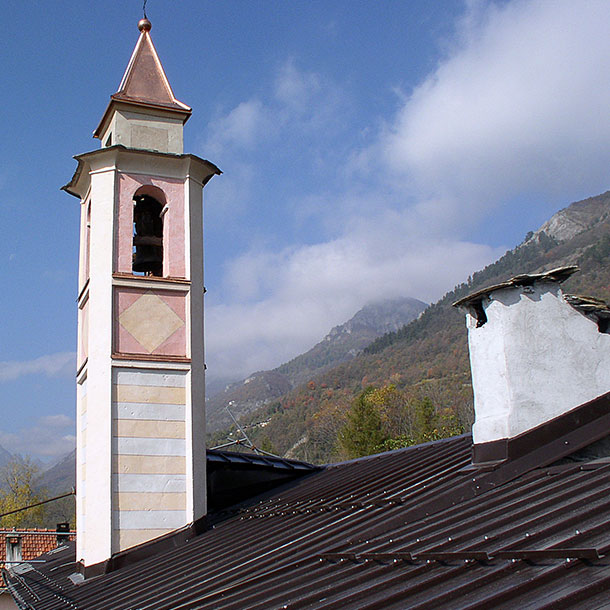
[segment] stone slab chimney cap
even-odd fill
[[[575,309],[598,324],[600,332],[606,332],[610,324],[610,307],[603,300],[592,297],[580,295],[572,295],[564,294],[565,301]]]
[[[578,266],[563,266],[546,272],[535,274],[523,274],[515,276],[504,282],[484,288],[469,295],[453,303],[453,307],[467,307],[472,305],[491,293],[500,289],[522,286],[528,286],[540,281],[548,281],[561,283],[570,277],[574,273],[579,270]]]

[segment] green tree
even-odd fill
[[[260,449],[268,453],[271,453],[277,455],[277,450],[274,445],[272,441],[267,437],[269,436],[264,436],[260,445]]]
[[[347,422],[339,434],[339,443],[349,458],[361,457],[374,453],[377,449],[386,439],[382,426],[382,422],[378,409],[371,400],[371,396],[375,390],[367,387],[354,401],[347,416]]]
[[[46,500],[46,493],[35,490],[33,482],[38,472],[37,466],[28,458],[15,457],[1,470],[0,477],[3,489],[0,493],[0,515]],[[31,509],[13,513],[0,519],[0,526],[4,528],[15,527],[37,527],[42,525],[44,518],[44,506],[39,506]]]
[[[419,443],[435,440],[435,409],[432,401],[427,395],[415,403],[414,408],[414,429],[416,441]]]
[[[463,427],[452,408],[439,409],[435,408],[434,404],[430,397],[424,396],[414,404],[415,420],[414,436],[417,443],[421,443],[440,439],[458,435],[463,433]]]

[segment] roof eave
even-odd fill
[[[67,184],[63,185],[60,189],[73,196],[79,199],[82,199],[82,194],[77,190],[77,186],[79,183],[83,172],[83,168],[84,164],[80,156],[74,156],[73,158],[77,160],[77,167],[71,179]]]

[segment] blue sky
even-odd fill
[[[185,131],[185,149],[216,163],[225,173],[206,186],[206,339],[209,377],[225,379],[272,367],[303,351],[371,300],[406,295],[432,301],[515,244],[566,204],[609,189],[610,3],[601,1],[428,2],[387,0],[172,2],[149,0],[146,11],[153,24],[152,37],[177,97],[194,108]],[[3,236],[0,255],[4,291],[0,329],[0,446],[51,460],[70,450],[74,441],[74,357],[76,330],[77,201],[59,190],[75,170],[72,155],[99,147],[91,135],[118,84],[137,39],[141,1],[93,2],[9,2],[2,6],[0,64],[3,88],[0,190]]]

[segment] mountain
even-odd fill
[[[436,403],[456,407],[465,427],[472,423],[472,395],[464,314],[452,307],[452,303],[472,292],[524,272],[534,273],[576,263],[581,269],[563,284],[564,293],[589,294],[610,302],[610,191],[602,195],[575,203],[557,213],[537,231],[528,233],[523,243],[508,252],[496,262],[473,274],[467,283],[459,285],[437,302],[426,308],[419,316],[414,310],[411,323],[400,325],[398,318],[392,321],[385,304],[366,307],[345,324],[335,328],[311,350],[272,371],[258,373],[232,388],[267,386],[270,394],[281,392],[286,377],[292,370],[295,379],[306,370],[316,370],[312,363],[322,362],[324,358],[310,358],[311,353],[336,341],[348,344],[363,319],[380,327],[388,323],[387,332],[368,344],[360,353],[337,366],[322,366],[325,370],[309,378],[307,383],[291,388],[249,413],[243,420],[244,424],[265,420],[265,426],[252,426],[247,432],[258,446],[267,440],[277,453],[300,457],[309,461],[328,462],[332,457],[332,440],[342,416],[353,400],[365,387],[393,384],[400,388],[421,387]],[[75,451],[40,476],[39,486],[46,487],[51,495],[68,491],[75,483]],[[73,508],[73,499],[67,498],[62,506],[64,519]],[[415,309],[424,307],[423,303],[413,300]],[[0,460],[9,453],[0,448]],[[224,397],[238,395],[228,391]]]
[[[368,386],[383,387],[391,384],[401,390],[417,391],[430,398],[438,408],[452,408],[464,430],[472,424],[472,393],[464,314],[452,307],[452,303],[470,293],[522,273],[535,273],[566,265],[577,264],[581,270],[562,285],[565,293],[590,295],[610,301],[610,192],[572,204],[556,214],[537,231],[528,233],[524,241],[497,261],[472,275],[466,283],[457,286],[436,303],[430,306],[415,320],[398,330],[390,332],[376,339],[357,356],[312,378],[251,415],[249,422],[266,421],[265,426],[253,427],[248,434],[255,444],[265,443],[277,453],[311,461],[326,462],[332,459],[337,432],[353,400]]]
[[[76,485],[76,450],[73,450],[58,462],[40,474],[34,482],[37,489],[42,490],[49,497],[54,497],[68,493]],[[58,523],[69,522],[72,528],[76,528],[75,507],[75,496],[69,496],[47,504],[45,506],[43,527],[54,529]]]
[[[308,351],[270,371],[262,371],[254,373],[242,381],[228,385],[222,391],[211,396],[206,405],[207,432],[211,433],[230,424],[232,420],[224,407],[228,405],[236,419],[252,412],[280,397],[294,388],[338,364],[354,358],[376,338],[388,332],[397,330],[418,316],[425,309],[426,304],[416,299],[405,297],[370,304],[362,308],[349,320],[343,324],[335,327],[316,345]]]
[[[58,462],[40,474],[35,481],[36,487],[45,489],[50,496],[56,496],[68,492],[75,486],[76,474],[76,450],[73,450]]]
[[[4,466],[13,458],[12,454],[5,449],[0,445],[0,472]],[[0,476],[0,491],[6,489],[6,485],[4,477]]]
[[[12,454],[5,449],[1,446],[0,447],[0,468],[1,468],[7,464],[11,459],[13,457]]]

